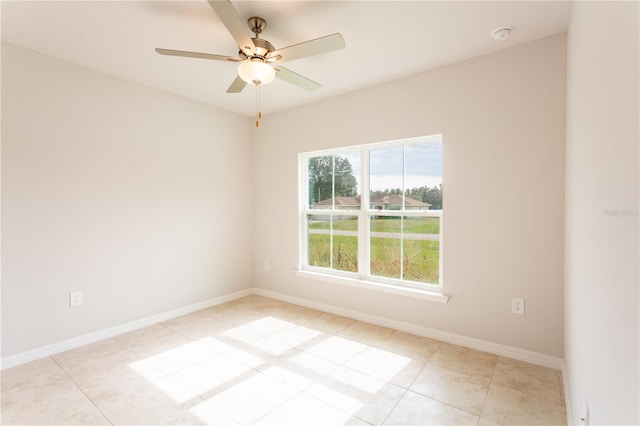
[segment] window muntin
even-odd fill
[[[370,271],[372,275],[428,284],[439,283],[440,265],[439,217],[386,216],[382,217],[370,216]]]
[[[301,227],[301,269],[333,275],[342,275],[372,281],[428,289],[441,288],[442,156],[441,135],[427,137],[320,152],[301,154],[302,177],[301,200],[307,200],[302,204]]]
[[[380,217],[374,216],[370,218],[370,236],[369,240],[370,248],[370,271],[372,275],[398,279],[402,278],[401,270],[402,248],[402,232],[401,217],[395,216],[386,216]]]
[[[307,160],[307,183],[308,205],[309,209],[322,209],[331,210],[335,209],[346,210],[360,209],[354,201],[359,195],[359,186],[357,178],[361,173],[360,162],[361,153],[357,151],[339,154],[310,156]]]
[[[358,272],[358,217],[354,215],[333,216],[329,215],[307,215],[307,257],[309,266],[319,267],[351,272]]]

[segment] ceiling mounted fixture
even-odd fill
[[[260,87],[273,81],[277,77],[310,92],[317,90],[320,84],[279,65],[281,63],[345,48],[345,42],[342,36],[337,33],[289,46],[281,49],[276,49],[269,41],[259,38],[266,25],[266,21],[259,17],[252,17],[248,19],[249,28],[254,34],[253,38],[246,30],[243,21],[229,0],[208,0],[209,4],[220,19],[236,42],[239,48],[238,57],[178,50],[155,48],[156,52],[163,55],[187,57],[232,62],[239,62],[238,69],[238,76],[227,89],[227,93],[240,93],[247,84],[254,84],[258,91]],[[256,127],[258,127],[261,115],[259,106],[259,91],[257,96],[257,114]]]
[[[512,29],[512,27],[502,27],[495,29],[491,34],[491,35],[495,41],[502,41],[507,40],[510,36]]]
[[[247,83],[250,83],[256,85],[263,85],[271,83],[275,78],[276,71],[273,67],[258,59],[252,59],[240,63],[238,67],[238,73],[241,79]]]

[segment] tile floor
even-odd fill
[[[3,371],[0,396],[2,424],[160,425],[175,424],[255,425],[423,425],[432,424],[471,425],[525,425],[566,424],[560,372],[553,370],[258,296],[250,296]]]

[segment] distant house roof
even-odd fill
[[[330,198],[321,201],[314,204],[316,206],[345,206],[360,207],[360,202],[356,198],[350,197],[344,197],[338,196],[340,197]]]
[[[369,202],[373,205],[400,206],[402,206],[403,196],[398,194],[391,194],[389,195],[372,195]],[[405,206],[420,207],[428,207],[432,205],[409,197],[404,197]]]
[[[352,207],[360,207],[361,196],[354,197],[338,197],[321,200],[313,205],[317,207],[329,206]],[[379,206],[398,207],[402,206],[402,201],[403,199],[402,195],[396,194],[392,194],[388,195],[375,195],[371,196],[370,203],[373,206]],[[432,205],[409,197],[404,197],[405,207],[422,207],[427,208]]]

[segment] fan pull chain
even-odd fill
[[[256,128],[259,127],[259,122],[262,117],[262,115],[260,109],[260,84],[256,85],[256,112],[257,118],[255,124]]]

